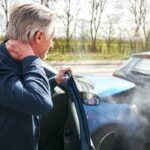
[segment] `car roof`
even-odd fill
[[[150,58],[150,51],[146,51],[148,52],[136,53],[138,54],[133,54],[133,57],[144,58]]]

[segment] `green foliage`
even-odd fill
[[[48,57],[47,55],[47,60],[51,61],[56,60],[61,60],[59,61],[68,60],[72,60],[73,59],[71,54],[69,53],[53,52],[49,52]]]
[[[137,52],[141,52],[145,50],[144,47],[144,43],[141,39],[141,41],[138,41],[138,48],[136,44],[137,41],[128,40],[116,39],[112,39],[108,41],[104,39],[98,39],[96,43],[97,43],[97,50],[96,52],[92,52],[91,48],[90,41],[88,38],[84,38],[84,40],[77,38],[71,39],[70,42],[70,49],[67,49],[66,43],[66,39],[64,38],[56,38],[58,39],[54,39],[54,45],[49,52],[47,60],[79,60],[92,59],[96,60],[103,59],[125,59],[131,56],[135,51]]]
[[[48,54],[47,60],[52,61],[57,60],[62,61],[66,60],[64,61],[69,60],[67,61],[72,60],[100,60],[107,59],[111,60],[120,59],[126,59],[130,57],[130,55],[129,54],[125,54],[123,55],[119,53],[109,53],[111,54],[105,53],[98,53],[100,52],[93,53],[89,52],[85,53],[64,53],[56,52],[52,52]]]
[[[126,59],[130,57],[135,51],[136,45],[137,44],[135,41],[127,40],[116,39],[112,39],[109,41],[107,41],[103,39],[98,39],[97,42],[97,50],[96,52],[92,52],[90,42],[91,41],[87,38],[82,39],[76,38],[70,40],[70,49],[67,49],[66,43],[66,39],[64,38],[55,38],[54,41],[54,45],[50,50],[48,54],[47,60],[61,60],[59,61],[68,60],[90,60],[113,59]],[[142,41],[138,41],[138,51],[136,52],[140,52],[145,51],[144,45],[146,44],[141,40]],[[5,39],[5,37],[4,36],[0,36],[0,41],[4,41]]]
[[[0,35],[0,43],[6,39],[6,37],[2,35]]]

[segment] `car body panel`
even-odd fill
[[[131,89],[135,87],[135,84],[130,82],[123,79],[117,78],[118,77],[108,76],[102,76],[92,75],[83,76],[91,81],[94,88],[94,93],[101,97],[105,97],[114,95],[119,93],[124,92]]]
[[[129,104],[116,103],[112,98],[112,101],[109,103],[102,100],[99,105],[95,106],[92,106],[84,105],[84,107],[86,114],[90,131],[90,133],[92,133],[98,129],[108,124],[114,124],[114,123],[122,125],[129,129],[131,134],[135,131],[138,125],[137,117],[133,110],[132,112],[131,105]],[[84,75],[82,80],[82,77],[80,77],[80,81],[81,80],[90,84],[91,84],[91,89],[89,88],[90,86],[83,86],[83,89],[80,88],[80,91],[87,91],[92,92],[97,95],[101,99],[104,97],[110,97],[116,94],[119,94],[123,92],[128,91],[134,88],[135,88],[135,84],[126,80],[116,77],[114,77],[110,75],[106,76],[90,75]]]
[[[91,106],[93,107],[87,106],[85,104],[84,108],[86,113],[89,126],[90,132],[92,133],[99,128],[107,124],[111,124],[115,123],[120,124],[124,126],[129,129],[131,134],[133,133],[138,126],[138,122],[136,114],[135,115],[134,111],[131,111],[131,107],[129,105],[125,104],[121,104],[103,103],[103,101],[100,105],[96,106]]]

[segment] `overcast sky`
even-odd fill
[[[104,24],[105,30],[107,30],[108,18],[110,18],[110,19],[114,16],[115,19],[118,19],[119,26],[121,26],[123,28],[127,28],[125,29],[130,31],[127,31],[131,33],[131,36],[134,32],[135,26],[132,19],[131,14],[127,10],[125,4],[126,6],[126,0],[107,0],[107,5],[105,6],[105,10],[102,16],[102,24]],[[74,6],[78,7],[82,8],[80,9],[79,18],[80,18],[84,19],[89,20],[90,16],[89,10],[90,6],[89,5],[88,0],[71,0]],[[64,0],[58,0],[58,4],[57,4],[52,7],[55,7],[58,14],[62,14],[63,12],[64,4]],[[58,21],[57,27],[59,28],[59,32],[62,32],[62,24],[59,22]],[[17,4],[17,2],[32,2],[33,0],[15,0]],[[116,7],[118,3],[122,3],[122,5],[121,9],[116,8]],[[117,27],[114,23],[114,27],[116,31],[118,27],[118,24]],[[71,9],[73,10],[72,11],[76,10],[75,9],[75,7]],[[38,0],[34,0],[34,3],[35,2],[39,1]],[[126,34],[127,34],[127,32],[123,33]],[[127,36],[129,35],[125,35],[123,36]],[[149,0],[148,2],[150,2]]]

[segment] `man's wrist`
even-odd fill
[[[58,76],[55,76],[55,80],[57,84],[60,84],[61,83],[58,78]]]

